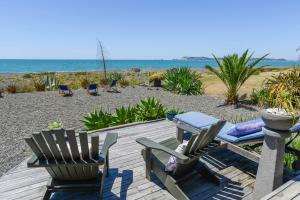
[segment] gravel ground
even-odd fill
[[[185,96],[177,95],[154,88],[139,87],[133,88],[129,87],[121,90],[121,93],[114,93],[100,92],[98,96],[89,96],[82,90],[77,90],[72,97],[61,97],[55,92],[42,92],[4,95],[4,98],[0,98],[0,139],[0,176],[8,170],[16,165],[23,160],[26,155],[26,146],[23,140],[24,136],[29,136],[35,131],[39,131],[46,128],[48,124],[54,121],[61,121],[65,128],[74,128],[78,130],[83,127],[82,121],[84,115],[96,109],[101,107],[105,109],[113,111],[116,107],[123,105],[135,105],[139,100],[149,96],[159,97],[162,103],[170,107],[176,107],[186,111],[201,111],[228,120],[242,117],[247,118],[252,118],[259,113],[252,109],[241,107],[236,109],[231,106],[222,106],[224,100],[218,97],[202,96]]]

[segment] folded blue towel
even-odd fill
[[[254,119],[256,120],[252,120],[245,122],[239,123],[228,131],[227,134],[233,136],[239,137],[247,135],[261,131],[262,129],[265,125],[262,119]]]

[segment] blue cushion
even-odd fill
[[[216,118],[205,114],[204,113],[196,112],[186,112],[188,113],[179,114],[175,116],[175,119],[179,121],[183,122],[195,128],[197,128],[199,129],[209,126],[216,123],[220,120]]]
[[[258,132],[262,130],[262,126],[263,128],[265,125],[261,118],[253,120],[252,120],[236,124],[237,125],[228,131],[228,135],[230,135],[234,136],[239,137],[250,134]]]
[[[263,138],[264,135],[262,131],[261,131],[254,133],[246,135],[239,137],[234,136],[230,135],[228,135],[228,132],[229,130],[234,128],[235,126],[236,125],[229,122],[226,122],[226,123],[217,136],[218,138],[228,142],[235,143],[243,141],[252,140],[256,139]]]
[[[261,131],[247,135],[246,135],[239,137],[234,136],[230,135],[228,135],[229,130],[233,129],[235,126],[236,125],[229,122],[226,122],[226,123],[217,136],[218,138],[223,140],[226,141],[233,143],[241,142],[244,141],[257,139],[265,137],[264,136],[263,132]],[[300,123],[295,124],[290,130],[290,132],[294,133],[295,132],[299,132],[300,130]]]

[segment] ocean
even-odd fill
[[[51,60],[9,59],[0,59],[0,73],[14,73],[49,72],[65,72],[88,71],[99,71],[103,70],[103,65],[101,61],[95,60]],[[216,63],[212,60],[106,60],[107,70],[127,70],[133,68],[137,68],[149,70],[158,70],[165,69],[182,66],[188,66],[192,68],[199,69],[203,69],[207,64],[209,65],[216,66]],[[300,66],[300,61],[269,60],[263,60],[260,64],[266,65],[265,64],[275,67]]]

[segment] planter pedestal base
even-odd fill
[[[282,131],[272,130],[267,128],[263,128],[263,130],[265,137],[262,149],[262,154],[259,163],[254,190],[253,199],[260,199],[277,188],[282,185],[283,177],[283,173],[285,146],[285,139],[291,135],[288,131]]]

